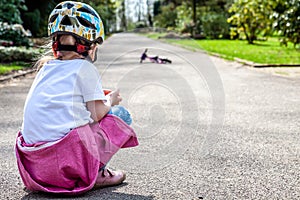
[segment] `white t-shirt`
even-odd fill
[[[101,79],[97,70],[93,64],[85,60],[79,59],[73,60],[53,60],[44,65],[38,73],[32,85],[26,100],[24,110],[24,117],[21,131],[25,141],[28,144],[33,144],[39,142],[46,142],[55,141],[63,137],[71,130],[77,127],[93,122],[91,114],[86,107],[86,102],[94,100],[106,100],[105,96],[102,89]]]

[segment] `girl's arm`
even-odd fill
[[[101,120],[110,110],[110,106],[103,104],[105,103],[101,100],[97,100],[93,101],[90,101],[86,103],[87,106],[87,110],[91,112],[91,118],[96,122]]]
[[[105,104],[102,100],[98,100],[92,101],[87,102],[87,110],[91,112],[91,117],[95,122],[98,121],[99,121],[110,111],[111,107],[111,106],[118,105],[122,100],[122,99],[119,92],[120,92],[119,89],[117,89],[109,94],[110,98],[110,102]]]

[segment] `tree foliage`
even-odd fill
[[[192,34],[193,33],[193,29],[195,24],[193,22],[193,12],[192,8],[188,2],[182,2],[184,3],[176,8],[177,14],[176,24],[177,28],[178,31],[184,33],[188,33]]]
[[[106,34],[112,31],[112,28],[116,21],[115,14],[116,14],[115,9],[116,11],[115,2],[112,0],[94,0],[92,1],[88,0],[84,0],[82,1],[93,7],[99,14],[103,22],[105,31]]]
[[[291,41],[295,46],[300,43],[300,0],[271,0],[267,1],[263,0],[235,0],[228,11],[233,15],[227,20],[233,25],[232,30],[232,36],[240,34],[241,32],[245,34],[247,40],[251,45],[257,39],[259,35],[265,36],[269,34],[273,34],[275,32],[282,36],[281,43],[286,45]]]
[[[271,1],[259,0],[235,0],[231,7],[230,6],[229,12],[233,14],[229,19],[228,17],[228,22],[234,25],[234,30],[237,34],[244,33],[249,44],[253,44],[256,39],[257,39],[259,34],[263,34],[265,35],[269,33],[272,22],[270,19],[270,16],[272,12],[272,6]]]
[[[20,11],[26,11],[27,9],[26,5],[24,5],[24,0],[1,0],[0,3],[0,40],[6,41],[14,46],[29,46],[29,41],[27,37],[21,30],[17,28],[13,25],[22,24],[22,21],[20,15]]]
[[[155,21],[155,26],[161,27],[162,28],[166,28],[172,30],[173,30],[176,28],[177,12],[176,7],[174,3],[170,3],[166,5],[162,5],[160,8],[160,14],[159,14],[154,17]]]
[[[30,29],[31,32],[33,36],[38,36],[41,31],[39,30],[44,30],[46,29],[41,29],[41,14],[39,10],[37,9],[35,9],[35,10],[31,12],[27,12],[23,14],[23,25],[26,29]]]
[[[10,45],[13,46],[30,46],[30,42],[28,38],[19,28],[14,25],[11,25],[6,22],[4,23],[0,22],[0,39],[1,41],[5,41],[12,44]]]
[[[118,32],[120,30],[124,31],[128,30],[128,27],[132,24],[130,20],[131,19],[128,19],[126,15],[126,11],[125,0],[115,0],[115,5],[116,11],[115,9],[116,15],[116,16],[118,19],[116,20],[116,24],[118,23],[117,21],[119,21],[119,23],[116,28]]]
[[[38,1],[40,2],[36,4],[36,0],[26,0],[25,2],[28,9],[26,12],[21,12],[21,16],[23,20],[23,25],[25,29],[29,29],[34,37],[43,37],[47,36],[47,27],[49,14],[59,1],[49,0]]]
[[[229,25],[227,21],[228,16],[227,7],[229,1],[223,0],[215,0],[211,1],[207,1],[199,2],[199,3],[197,7],[197,22],[198,32],[203,34],[206,38],[215,39],[225,38],[229,38]]]
[[[298,0],[277,0],[276,2],[275,0],[274,12],[272,16],[275,22],[273,23],[274,27],[283,38],[281,39],[281,43],[285,45],[289,44],[288,43],[288,42],[292,42],[296,48],[296,45],[300,44],[300,1]]]
[[[6,22],[9,24],[22,24],[22,21],[20,15],[20,11],[26,11],[27,9],[26,5],[24,5],[24,0],[1,0],[0,3],[0,21],[5,22]]]
[[[213,12],[206,12],[201,16],[202,26],[201,25],[204,34],[205,32],[205,36],[208,38],[212,39],[229,38],[229,25],[227,22],[226,18],[223,13]]]
[[[187,2],[183,2],[182,5],[178,6],[177,9],[178,14],[177,21],[177,27],[180,32],[189,32],[192,36],[194,33],[199,34],[203,37],[215,39],[220,38],[227,38],[229,34],[229,25],[227,22],[226,1],[222,0],[215,0],[213,1],[196,1],[196,14],[193,13],[193,6],[191,1]]]

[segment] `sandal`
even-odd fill
[[[100,171],[99,170],[98,176],[95,183],[94,188],[102,188],[111,186],[115,186],[120,184],[125,180],[126,176],[126,174],[122,171],[113,171],[108,169],[104,169]]]

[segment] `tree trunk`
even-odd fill
[[[251,31],[250,29],[248,34],[247,30],[248,31],[245,25],[246,24],[242,24],[242,28],[243,27],[246,38],[246,39],[248,42],[248,44],[254,44],[254,39],[252,35]]]
[[[249,44],[254,44],[254,42],[257,38],[256,33],[256,29],[257,31],[258,26],[253,27],[253,25],[250,29],[250,39],[251,43]]]
[[[127,31],[127,21],[125,11],[126,13],[125,0],[122,0],[121,6],[122,8],[121,23],[122,28],[126,31]]]
[[[147,11],[148,19],[148,23],[150,27],[153,27],[153,22],[151,12],[151,6],[150,8],[151,4],[150,0],[147,0]]]
[[[193,27],[192,36],[194,37],[196,35],[197,23],[196,8],[197,4],[196,6],[196,0],[192,0],[193,6]]]

